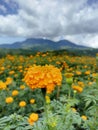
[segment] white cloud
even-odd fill
[[[19,5],[18,14],[4,16],[0,16],[0,35],[3,36],[12,36],[31,37],[45,37],[51,39],[58,39],[63,37],[73,41],[80,44],[86,44],[84,45],[94,46],[98,47],[97,45],[98,37],[97,38],[98,30],[98,5],[96,4],[92,4],[92,6],[87,4],[87,0],[83,0],[79,1],[75,0],[26,0],[14,0],[14,2],[15,2]],[[6,0],[6,2],[7,2],[11,0]],[[94,45],[91,45],[93,41]]]

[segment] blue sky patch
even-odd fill
[[[16,3],[11,0],[9,1],[11,2],[5,2],[4,0],[0,0],[0,15],[5,15],[3,16],[10,14],[17,14],[18,10],[18,8],[19,8],[17,3]]]

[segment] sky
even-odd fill
[[[22,41],[26,39],[27,38],[45,38],[56,41],[64,39],[66,39],[80,45],[90,46],[91,47],[98,48],[98,0],[0,0],[0,44],[8,43],[12,43],[18,41]]]

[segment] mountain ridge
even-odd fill
[[[17,42],[10,44],[2,44],[1,43],[0,48],[17,49],[29,49],[31,48],[35,50],[41,51],[56,50],[61,50],[67,48],[72,48],[85,49],[90,47],[80,45],[76,45],[78,44],[72,42],[68,40],[60,40],[56,42],[51,40],[40,38],[30,38],[28,39],[27,39],[21,42]]]

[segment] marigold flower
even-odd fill
[[[0,90],[6,89],[6,84],[2,81],[0,79]]]
[[[83,115],[80,117],[84,120],[87,120],[87,116]]]
[[[25,101],[21,101],[19,104],[20,107],[25,107],[26,106],[26,102]]]
[[[31,99],[30,102],[32,104],[36,103],[35,102],[35,99]]]
[[[90,71],[89,70],[85,72],[86,75],[90,75]]]
[[[80,92],[80,94],[83,90],[83,88],[77,85],[73,85],[72,88],[78,92]]]
[[[37,121],[39,117],[37,113],[33,113],[29,116],[28,123],[29,121],[30,125],[33,125],[35,121],[36,122]]]
[[[78,75],[81,75],[82,74],[81,71],[76,71],[77,76]]]
[[[32,113],[30,116],[30,117],[34,122],[38,120],[38,114],[36,113]]]
[[[36,65],[32,67],[28,69],[28,70],[24,78],[24,80],[28,86],[32,89],[41,88],[46,88],[46,91],[51,92],[53,91],[56,85],[60,86],[61,85],[62,77],[60,69],[57,69],[59,68],[52,66],[54,65],[50,65],[40,66],[41,65],[37,66]]]
[[[5,70],[5,67],[2,66],[0,69],[3,71]]]
[[[12,96],[17,96],[19,94],[18,90],[13,90],[12,92]]]
[[[78,85],[81,87],[84,87],[84,83],[80,81],[78,81]]]
[[[7,85],[11,84],[13,79],[11,77],[7,77],[6,80],[5,84],[6,82],[6,86]]]
[[[7,97],[5,100],[6,103],[9,104],[13,102],[13,98],[11,97]]]
[[[9,75],[11,75],[15,73],[13,70],[9,72]]]
[[[25,89],[25,86],[24,85],[20,85],[20,89],[23,89],[21,90]]]
[[[28,118],[28,121],[30,125],[34,125],[34,121],[30,118]]]

